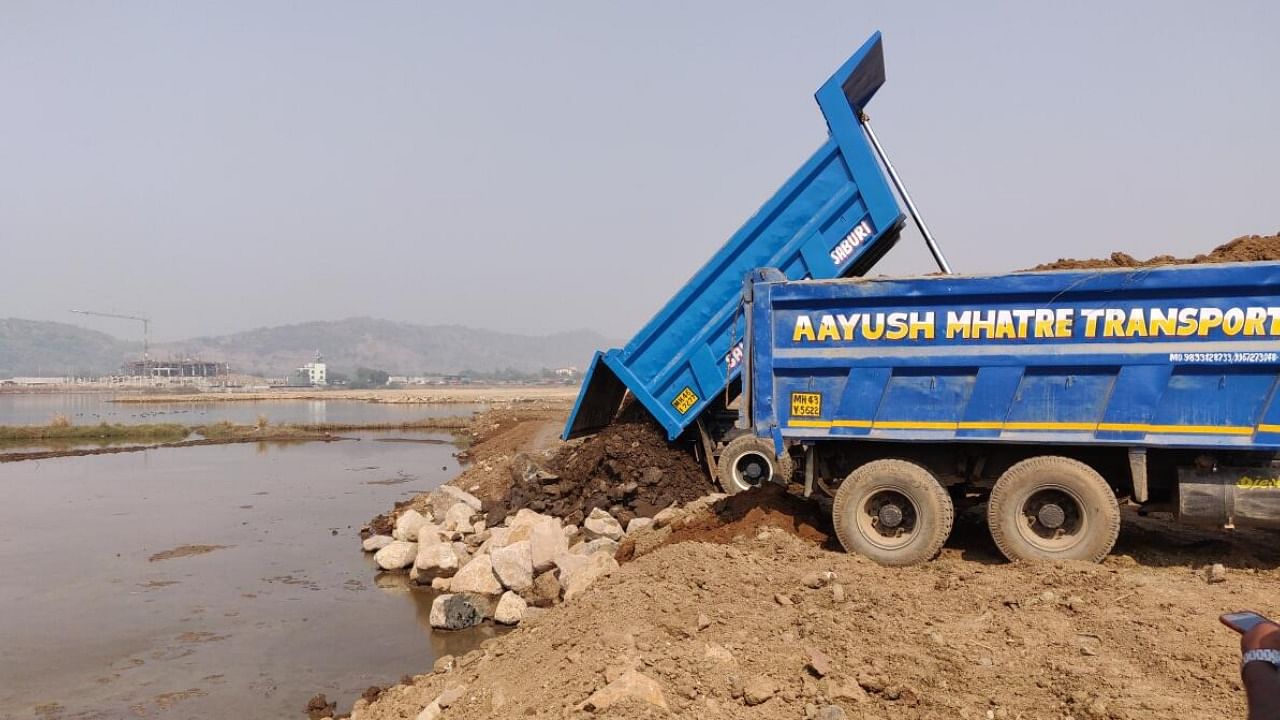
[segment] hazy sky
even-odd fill
[[[1280,231],[1280,2],[1128,2],[1025,3],[759,2],[332,3],[328,2],[0,2],[0,315],[72,322],[133,338],[130,324],[69,315],[69,307],[149,313],[159,340],[358,315],[536,333],[585,327],[629,337],[827,136],[812,92],[874,29],[884,30],[888,81],[870,107],[877,130],[957,271],[989,271],[1023,267],[1064,255],[1196,253],[1240,234]],[[879,268],[892,274],[932,269],[913,231]]]

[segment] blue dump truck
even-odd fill
[[[864,106],[884,78],[879,36],[875,35],[818,91],[818,98],[832,137],[626,347],[597,354],[564,433],[567,438],[587,434],[610,422],[628,393],[647,409],[672,438],[693,437],[717,482],[730,494],[769,482],[801,486],[806,495],[830,497],[833,524],[843,547],[889,565],[913,564],[935,556],[951,532],[955,509],[985,503],[990,532],[1000,551],[1012,560],[1101,560],[1119,535],[1121,498],[1145,511],[1172,511],[1181,521],[1218,526],[1280,527],[1280,399],[1280,262],[953,276],[925,227],[919,223],[944,275],[898,279],[860,278],[896,240],[905,221],[889,183],[915,218],[919,215],[866,121]]]

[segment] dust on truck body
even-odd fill
[[[611,423],[628,391],[665,429],[670,439],[676,438],[718,400],[730,382],[737,377],[745,323],[739,312],[742,278],[754,268],[776,267],[789,278],[831,278],[865,273],[896,241],[904,219],[861,124],[861,110],[884,81],[881,39],[877,32],[822,85],[815,96],[828,126],[829,137],[780,188],[624,347],[595,353],[562,437],[568,439],[589,434]]]
[[[745,293],[750,330],[742,416],[750,430],[736,459],[739,485],[789,453],[801,455],[806,490],[831,492],[835,529],[846,548],[894,565],[931,558],[947,538],[956,505],[986,501],[988,525],[998,546],[1010,559],[1100,559],[1114,544],[1120,520],[1117,496],[1198,524],[1280,527],[1280,475],[1271,465],[1280,444],[1280,262],[1106,270],[1034,272],[976,277],[944,276],[905,279],[792,282],[769,270],[754,273]]]

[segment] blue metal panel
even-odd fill
[[[757,426],[779,426],[784,438],[799,440],[838,436],[899,440],[1072,443],[1186,447],[1280,448],[1280,409],[1274,401],[1280,376],[1280,262],[1102,271],[1027,273],[998,276],[757,283],[754,289],[752,354],[755,380],[751,399]]]
[[[754,268],[777,267],[789,278],[831,278],[865,273],[896,239],[904,218],[855,115],[854,102],[865,104],[883,80],[880,34],[876,33],[820,89],[816,96],[831,136],[624,347],[605,352],[604,359],[627,389],[646,406],[674,440],[741,371],[738,365],[746,323],[737,315],[743,278]],[[594,432],[603,425],[598,418],[611,417],[621,399],[584,383],[563,435],[566,439]],[[683,266],[683,260],[663,258],[662,270]]]

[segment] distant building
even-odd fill
[[[569,378],[576,377],[580,372],[578,368],[570,366],[571,367],[564,367],[553,370],[556,376],[564,378]]]
[[[122,368],[123,374],[130,377],[163,378],[215,378],[229,376],[229,367],[227,363],[211,362],[188,358],[188,359],[129,361]]]
[[[290,375],[287,383],[288,387],[321,387],[327,385],[327,366],[318,350],[313,361],[298,368]]]

